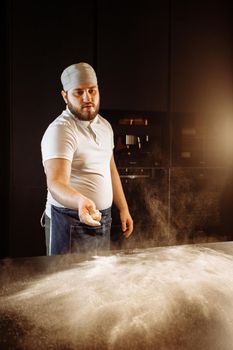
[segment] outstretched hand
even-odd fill
[[[101,222],[101,215],[100,211],[96,209],[95,203],[91,200],[84,196],[82,196],[79,202],[78,208],[80,221],[85,224],[91,226],[99,226],[101,225],[100,220]]]

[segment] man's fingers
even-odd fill
[[[122,231],[125,232],[127,228],[126,223],[126,221],[122,221]]]
[[[123,221],[122,224],[122,230],[125,237],[128,238],[131,234],[133,230],[133,223],[129,222],[131,221],[127,222]]]
[[[81,222],[90,226],[100,226],[101,217],[101,213],[100,211],[96,209],[95,203],[90,200],[86,198],[85,200],[81,203],[79,210],[79,217]]]
[[[101,212],[98,210],[93,211],[95,212],[90,213],[91,217],[95,220],[100,221],[102,216]]]
[[[80,216],[80,221],[85,224],[91,226],[99,226],[101,225],[99,221],[92,218],[92,216],[88,213],[83,212]]]

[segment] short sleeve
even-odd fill
[[[72,161],[74,153],[77,147],[77,143],[73,132],[70,127],[66,125],[61,123],[62,124],[52,124],[48,127],[43,136],[41,143],[41,148],[42,158],[43,164],[47,159],[62,158]]]

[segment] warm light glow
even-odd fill
[[[226,129],[225,141],[227,152],[228,163],[231,165],[233,165],[233,113],[228,115],[230,116],[227,118]]]

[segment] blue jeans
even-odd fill
[[[81,223],[79,219],[78,210],[57,207],[52,205],[51,208],[51,219],[49,233],[49,238],[48,235],[48,226],[47,229],[47,235],[46,239],[47,243],[47,255],[53,255],[71,253],[82,253],[95,254],[98,252],[102,252],[110,249],[110,235],[112,218],[111,217],[111,208],[99,211],[102,213],[101,226],[91,226]]]

